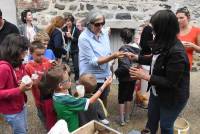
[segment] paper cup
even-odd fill
[[[31,83],[32,81],[33,80],[29,77],[31,76],[26,75],[22,78],[22,82],[27,85]]]
[[[78,97],[84,97],[85,93],[85,90],[83,85],[77,85],[76,88],[78,95]]]

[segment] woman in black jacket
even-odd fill
[[[63,32],[65,32],[65,37],[64,35],[65,39],[66,47],[64,47],[67,52],[68,53],[69,53],[72,59],[74,70],[75,78],[74,78],[76,82],[79,78],[79,71],[78,54],[79,50],[78,45],[78,40],[80,33],[80,32],[74,23],[74,21],[75,21],[73,16],[72,15],[68,15],[66,16],[65,17],[65,22],[66,20],[65,24],[67,24],[62,28]]]
[[[151,134],[156,134],[158,126],[160,120],[161,134],[173,134],[173,126],[176,119],[179,114],[185,106],[189,97],[189,90],[190,74],[189,61],[182,43],[177,39],[177,35],[179,32],[179,25],[177,19],[175,15],[172,11],[168,10],[160,10],[153,15],[150,21],[152,25],[155,36],[152,46],[152,56],[144,57],[146,56],[139,56],[130,54],[132,59],[137,60],[142,64],[151,64],[150,74],[146,73],[141,69],[134,68],[132,67],[129,71],[132,78],[143,79],[147,80],[149,83],[150,94],[150,98],[148,108],[148,120],[146,126],[149,130],[150,128]]]
[[[59,64],[62,63],[62,55],[66,54],[65,53],[64,48],[63,48],[65,44],[64,35],[61,29],[63,27],[64,23],[64,18],[61,16],[57,16],[53,18],[50,25],[47,27],[46,31],[48,34],[50,38],[48,45],[48,49],[51,49],[53,52]]]

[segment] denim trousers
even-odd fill
[[[3,115],[5,119],[8,123],[10,126],[11,124],[12,130],[13,132],[11,133],[16,134],[27,134],[28,127],[27,124],[27,110],[26,106],[24,106],[22,111],[18,113],[14,114],[5,114]]]
[[[161,134],[173,134],[174,124],[175,121],[182,110],[185,106],[187,102],[187,100],[183,102],[178,102],[175,104],[169,107],[166,106],[161,104],[158,98],[151,93],[150,96],[148,108],[148,120],[146,126],[146,128],[150,129],[151,133],[152,134],[156,134],[156,133],[158,129],[159,123],[160,121]]]

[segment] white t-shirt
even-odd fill
[[[153,55],[151,66],[151,75],[153,72],[154,66],[156,61],[160,54],[156,54],[158,55]],[[152,85],[151,87],[153,95],[156,96],[158,96],[155,89],[155,86]]]
[[[33,26],[28,26],[27,24],[26,30],[27,28],[27,33],[26,37],[28,38],[30,42],[34,41],[34,37],[36,34],[36,33]]]

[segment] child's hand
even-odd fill
[[[105,85],[105,87],[110,86],[112,82],[113,78],[112,80],[112,76],[109,76],[104,83]]]
[[[50,60],[50,63],[54,66],[58,65],[58,62],[54,60]]]

